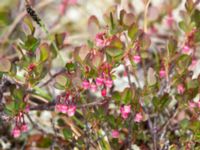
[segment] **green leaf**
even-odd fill
[[[42,137],[41,139],[40,137],[40,141],[39,139],[37,143],[36,141],[37,146],[40,148],[49,148],[51,146],[52,142],[53,141],[49,138],[51,137]]]
[[[66,33],[58,33],[60,34],[55,34],[55,38],[56,44],[58,47],[59,48],[61,49],[63,47],[65,38],[66,37]]]
[[[186,69],[190,64],[191,60],[191,57],[188,55],[184,54],[180,56],[178,60],[178,66],[182,71]]]
[[[170,54],[174,53],[176,51],[177,47],[177,41],[175,39],[171,38],[168,40],[167,48]]]
[[[119,21],[121,26],[123,24],[123,20],[124,16],[126,13],[126,11],[124,9],[120,11],[120,20]]]
[[[103,137],[102,140],[99,141],[100,147],[100,149],[105,150],[111,150],[111,148],[110,144],[108,140],[108,137],[104,134],[107,134],[101,129],[98,131],[99,137]]]
[[[122,101],[121,100],[121,96],[119,92],[118,91],[114,91],[112,94],[112,99],[117,101],[118,102]]]
[[[24,90],[22,89],[15,89],[17,88],[14,89],[11,91],[12,95],[13,96],[15,100],[22,101],[24,96]]]
[[[169,103],[170,103],[169,96],[170,95],[167,94],[163,95],[164,96],[157,98],[159,97],[153,97],[152,102],[154,106],[155,111],[162,111],[164,107],[165,108],[168,107]]]
[[[117,37],[115,35],[112,39],[111,44],[110,42],[109,46],[114,47],[118,49],[122,49],[124,46],[123,42]]]
[[[130,103],[132,100],[133,93],[132,93],[130,88],[127,88],[122,92],[121,97],[123,103],[126,104]]]
[[[134,24],[135,20],[135,17],[133,13],[125,13],[123,17],[123,24],[128,27],[129,27]]]
[[[187,87],[187,89],[191,89],[198,88],[199,84],[198,80],[196,79],[192,80],[189,80],[186,85]]]
[[[100,27],[99,22],[96,16],[93,15],[89,17],[91,18],[88,19],[88,28],[89,34],[90,32],[93,36],[99,32]]]
[[[191,19],[192,17],[192,21],[194,21],[196,25],[197,28],[200,28],[200,18],[199,20],[200,16],[200,10],[196,9],[195,9],[192,14]]]
[[[115,27],[114,20],[113,19],[113,15],[111,11],[110,13],[110,22],[111,28],[111,32],[114,31]]]
[[[10,19],[9,15],[9,11],[7,10],[3,10],[1,7],[0,14],[0,27],[3,27],[9,24],[10,20],[9,17]]]
[[[114,47],[107,47],[106,50],[107,54],[111,56],[112,57],[116,57],[122,55],[123,53],[122,49],[117,49]]]
[[[187,12],[191,13],[195,5],[194,4],[193,0],[186,0],[185,7],[187,11]]]
[[[92,58],[91,62],[93,67],[97,68],[96,69],[102,64],[104,57],[103,53],[99,52],[96,52],[96,53]]]
[[[128,30],[128,35],[131,39],[133,41],[137,38],[138,32],[138,28],[137,23],[136,25],[135,23],[131,25]]]
[[[150,37],[146,34],[144,33],[140,33],[139,39],[140,45],[141,50],[146,50],[150,47],[151,43]]]
[[[117,37],[114,37],[111,42],[109,46],[106,47],[106,50],[107,54],[111,56],[112,57],[117,57],[123,54],[123,51],[124,45],[121,40]]]
[[[63,134],[66,140],[69,139],[73,138],[72,137],[72,131],[68,128],[64,128],[63,130]]]
[[[69,80],[68,79],[65,75],[62,74],[57,76],[56,77],[55,79],[57,84],[64,87],[68,85],[69,84]]]
[[[44,44],[41,44],[39,48],[40,48],[40,61],[44,62],[45,61],[48,59],[50,51],[49,50],[49,45],[46,43],[42,43]]]
[[[185,32],[189,31],[188,30],[188,27],[184,21],[180,21],[178,24],[179,28],[183,30]]]
[[[21,43],[22,48],[23,48],[28,51],[35,52],[35,51],[39,45],[40,44],[40,40],[37,39],[31,35],[28,35],[26,40],[22,45]]]
[[[152,69],[154,68],[149,68],[147,74],[147,81],[149,86],[152,86],[156,84],[156,74],[154,70]]]
[[[8,104],[7,103],[4,109],[4,112],[9,115],[12,116],[16,115],[14,114],[18,112],[15,112],[15,104],[16,103],[12,102]]]
[[[180,124],[181,128],[186,129],[187,129],[187,128],[189,124],[189,120],[188,119],[185,119],[181,120]]]
[[[50,101],[51,99],[52,101],[52,96],[48,93],[47,92],[47,91],[36,86],[34,87],[35,93],[35,94],[44,98]]]
[[[67,63],[65,67],[66,67],[69,72],[74,71],[75,71],[77,66],[76,65],[75,63],[74,63],[71,62]]]
[[[9,72],[11,68],[11,63],[8,59],[4,58],[0,58],[0,72]]]
[[[35,27],[33,26],[32,19],[29,18],[31,17],[26,16],[23,21],[25,21],[23,22],[27,25],[30,30],[32,35],[33,35],[35,31]]]

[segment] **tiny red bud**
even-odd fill
[[[105,88],[101,90],[101,94],[104,98],[107,94],[106,88]]]

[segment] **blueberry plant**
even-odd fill
[[[23,12],[13,14],[14,10],[4,7],[0,8],[0,32],[1,36],[0,77],[0,144],[3,149],[36,148],[59,149],[76,149],[123,150],[127,149],[156,150],[200,150],[200,144],[200,76],[200,50],[200,11],[198,7],[200,1],[188,0],[184,3],[180,0],[165,0],[158,6],[150,0],[139,1],[145,6],[141,12],[136,12],[137,2],[116,0],[113,5],[105,13],[101,15],[104,21],[100,21],[97,16],[93,15],[88,18],[88,31],[91,37],[84,37],[85,44],[71,44],[66,42],[72,32],[51,31],[51,26],[44,21],[42,11],[36,11],[46,4],[36,0],[21,1]],[[59,17],[55,24],[61,24],[59,19],[64,17],[70,6],[82,7],[77,0],[62,0],[58,5]],[[122,8],[122,3],[126,4],[127,8]],[[11,144],[6,146],[6,141]],[[178,17],[174,15],[178,11]],[[69,51],[64,50],[70,47]]]

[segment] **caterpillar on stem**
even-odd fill
[[[61,60],[64,65],[64,60],[61,55],[60,56],[59,50],[56,44],[55,45],[55,41],[53,41],[46,27],[45,26],[45,25],[42,21],[37,14],[35,10],[34,11],[30,4],[28,0],[25,0],[26,4],[26,10],[27,12],[30,16],[43,30],[47,35],[50,41],[51,41],[54,48],[61,59]]]

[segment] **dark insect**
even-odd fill
[[[41,20],[36,13],[31,7],[28,3],[26,6],[26,10],[27,12],[38,25],[41,26]]]

